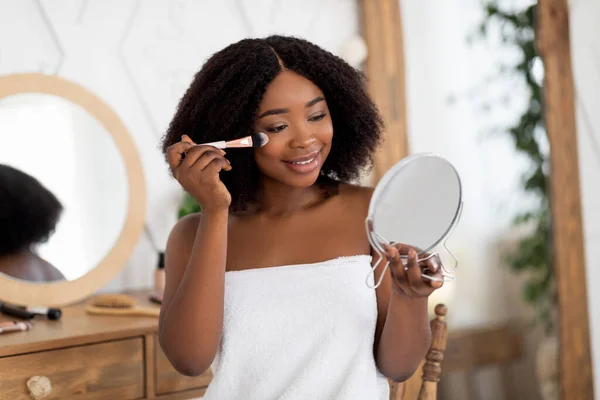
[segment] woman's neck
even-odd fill
[[[289,216],[312,207],[322,202],[325,198],[323,189],[316,184],[306,188],[294,188],[268,178],[264,178],[261,185],[260,194],[257,203],[257,212],[264,215],[278,217]]]
[[[28,247],[15,251],[0,257],[0,273],[4,273],[13,277],[29,281],[41,282],[45,282],[65,279],[62,273],[51,264],[43,259]]]
[[[31,269],[33,265],[37,264],[39,257],[28,248],[23,248],[4,255],[0,256],[0,272],[4,273],[13,277],[23,279],[30,280],[31,276],[27,271]]]
[[[40,258],[33,252],[32,252],[30,248],[26,247],[21,249],[12,251],[9,253],[0,256],[0,261],[12,263],[14,262]]]

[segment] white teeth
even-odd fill
[[[309,164],[314,161],[314,160],[316,157],[314,158],[306,161],[298,162],[290,162],[291,164],[298,165],[305,165]]]

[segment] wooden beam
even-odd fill
[[[567,0],[538,0],[538,46],[545,65],[545,113],[546,127],[551,149],[551,175],[550,179],[554,246],[555,255],[554,259],[559,300],[560,338],[560,365],[561,399],[584,400],[593,398],[593,380],[591,360],[586,285],[585,258],[583,239],[578,159],[573,77],[571,63],[569,25],[569,13]]]
[[[376,104],[384,120],[385,128],[382,144],[374,156],[374,169],[371,184],[375,185],[390,167],[409,154],[407,134],[406,115],[405,70],[402,27],[399,4],[399,0],[358,0],[361,22],[362,34],[366,42],[368,53],[365,70],[368,81],[369,92]],[[416,398],[420,387],[422,365],[417,373],[407,382],[398,384],[391,381],[390,394],[390,399]]]
[[[366,73],[369,80],[369,91],[383,117],[386,127],[384,135],[384,142],[375,154],[374,179],[373,185],[393,165],[408,154],[408,148],[406,118],[405,72],[403,48],[403,39],[399,5],[398,0],[359,0],[363,35],[367,44],[368,54],[366,65]]]

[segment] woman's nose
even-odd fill
[[[306,126],[301,126],[295,129],[293,138],[292,139],[290,145],[293,148],[308,148],[315,143],[316,139],[315,135],[310,127],[305,125]]]

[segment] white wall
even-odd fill
[[[600,18],[600,3],[595,0],[571,0],[570,26],[572,59],[577,99],[577,125],[580,175],[587,275],[588,308],[591,331],[595,397],[600,399],[600,292],[593,287],[600,279],[599,261],[600,255],[600,115],[597,108],[600,103],[600,28],[597,22]]]
[[[169,176],[166,164],[158,149],[159,140],[173,113],[178,100],[205,59],[224,46],[245,37],[260,37],[272,33],[290,34],[304,37],[336,53],[340,52],[343,43],[358,32],[358,16],[355,0],[94,0],[0,0],[0,74],[39,72],[57,75],[83,85],[109,104],[125,123],[140,151],[147,185],[148,206],[147,217],[149,233],[161,248],[175,220],[177,206],[181,193],[178,186]],[[156,259],[147,232],[139,242],[127,266],[105,290],[151,286]]]

